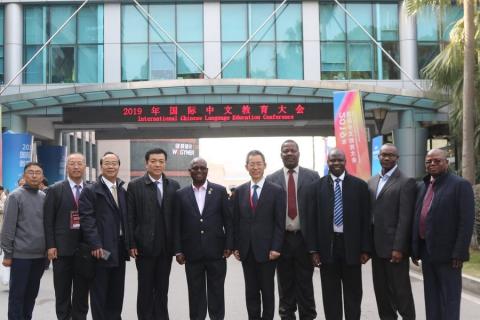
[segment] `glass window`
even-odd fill
[[[187,5],[177,5],[177,41],[182,42],[193,42],[197,41],[199,42],[203,41],[203,9],[202,5],[196,4],[189,4]]]
[[[274,9],[274,3],[256,3],[249,5],[249,17],[250,15],[249,24],[249,36],[253,35],[254,32],[263,24],[267,17],[268,17],[273,13]],[[253,41],[273,41],[275,36],[274,29],[274,20],[272,17],[258,32],[253,39]]]
[[[78,63],[79,67],[78,72],[78,83],[96,83],[103,82],[103,63],[104,59],[103,50],[103,46],[91,45],[83,45],[78,47]]]
[[[363,27],[371,34],[373,30],[372,11],[372,5],[363,3],[361,4],[347,4],[346,7],[349,12],[353,12],[356,19],[361,25]],[[347,24],[348,40],[371,40],[368,36],[359,26],[354,20],[347,16]]]
[[[3,7],[0,7],[0,45],[3,45],[4,43],[4,11]]]
[[[235,57],[228,65],[223,71],[223,78],[247,78],[247,51],[245,46]],[[233,55],[240,47],[243,43],[226,43],[222,45],[222,66],[226,64]]]
[[[321,40],[328,41],[338,41],[345,40],[345,14],[342,9],[336,5],[327,5],[320,5],[320,34]]]
[[[39,83],[45,83],[46,79],[45,75],[46,75],[45,69],[47,65],[47,61],[45,51],[44,49],[31,63],[26,69],[24,76],[24,82],[28,84]],[[25,57],[24,61],[28,61],[35,53],[41,46],[26,46]]]
[[[383,54],[379,48],[377,48],[377,52],[376,56],[381,57],[381,61],[378,65],[379,71],[378,69],[379,78],[380,80],[399,79],[400,77],[400,71],[396,65],[384,54]],[[382,43],[382,47],[398,62],[400,61],[400,55],[398,42],[386,42]]]
[[[202,73],[195,65],[203,66],[203,4],[153,4],[144,6],[152,18],[141,23],[142,35],[138,37],[135,28],[130,31],[124,30],[139,22],[137,13],[127,8],[133,6],[123,5],[123,18],[129,20],[129,23],[122,23],[122,81],[133,81],[155,79],[200,78]],[[194,60],[195,64],[180,50],[176,46],[172,41],[176,41]],[[127,17],[134,14],[137,18]],[[133,41],[136,45],[130,45]]]
[[[103,5],[87,5],[77,15],[73,17],[63,29],[29,66],[24,73],[24,83],[70,83],[75,82],[94,83],[103,82],[103,43],[104,39],[103,20]],[[45,42],[48,38],[52,36],[76,10],[78,6],[62,5],[53,5],[49,6],[24,6],[24,63],[26,63]]]
[[[122,79],[127,79],[130,81],[141,81],[148,80],[148,46],[145,44],[126,44],[122,46]]]
[[[4,83],[4,46],[3,48],[4,42],[4,8],[0,6],[0,83]]]
[[[335,43],[321,43],[321,61],[322,79],[332,80],[342,80],[346,79],[346,52],[345,43],[341,42]]]
[[[375,4],[375,15],[376,19],[375,26],[376,31],[375,33],[378,41],[398,41],[398,8],[397,4]]]
[[[417,41],[438,41],[438,28],[435,10],[420,10],[417,14],[417,26],[419,26],[419,22],[421,21],[421,26],[422,27],[417,27]]]
[[[290,3],[282,8],[277,12],[276,27],[276,41],[302,41],[302,19],[301,4],[297,3]]]
[[[175,23],[175,5],[150,5],[150,10],[149,12],[158,24],[167,32],[169,36],[175,39],[176,30]],[[152,21],[150,21],[149,29],[150,31],[150,42],[169,42],[171,41],[165,33]]]
[[[176,50],[175,45],[171,44],[151,44],[150,47],[150,79],[155,80],[172,79],[176,79]]]
[[[226,64],[245,41],[258,30],[256,34],[240,53],[222,70],[222,78],[269,78],[292,79],[303,79],[302,8],[301,3],[288,3],[282,7],[272,16],[279,4],[269,3],[251,3],[243,4],[221,3],[222,43],[222,67]],[[265,23],[266,19],[272,17]]]
[[[349,79],[373,79],[374,68],[373,67],[373,49],[371,43],[350,43],[349,46],[348,58],[349,72]]]
[[[251,78],[263,78],[261,79],[275,78],[275,43],[267,43],[259,42],[251,45],[250,56],[250,69]]]
[[[418,46],[417,55],[419,71],[420,71],[429,63],[430,62],[437,56],[440,51],[439,43],[435,42],[427,42],[425,43],[419,43]],[[421,78],[422,76],[421,71],[420,73]]]
[[[132,5],[125,5],[122,9],[122,43],[134,43],[147,42],[148,38],[148,21],[146,17],[138,10],[136,6]]]
[[[3,46],[0,46],[0,83],[4,83],[4,51]]]
[[[190,59],[188,59],[182,51],[178,51],[177,66],[178,64],[177,78],[181,79],[200,78],[201,76],[201,71],[192,63]],[[190,43],[182,45],[182,46],[185,51],[191,56],[194,61],[198,62],[203,61],[203,44],[193,44]],[[201,63],[200,66],[203,70],[203,66]]]
[[[442,18],[443,26],[442,31],[443,29],[443,34],[442,38],[445,42],[450,40],[449,36],[450,32],[455,24],[459,19],[463,17],[463,9],[460,7],[448,7],[444,12]]]
[[[247,25],[247,4],[230,4],[226,5],[221,5],[221,35],[222,41],[243,41],[247,40],[248,36]]]
[[[296,79],[300,80],[303,79],[303,51],[301,43],[277,43],[277,73],[279,79]]]
[[[47,32],[46,25],[46,7],[32,7],[28,6],[24,8],[25,24],[25,44],[39,44],[41,45],[46,42],[47,38],[46,36]]]
[[[73,14],[76,8],[73,6],[60,5],[62,6],[54,6],[50,7],[50,35],[54,34],[69,17]],[[76,26],[75,19],[72,19],[52,41],[52,44],[74,44],[76,41]]]
[[[89,6],[85,6],[78,14],[78,43],[92,43],[103,43],[103,7]]]

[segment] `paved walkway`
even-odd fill
[[[244,285],[241,264],[232,258],[229,259],[226,283],[226,320],[246,320],[247,318],[244,296]],[[183,267],[174,262],[170,282],[169,307],[171,320],[188,320],[188,302],[186,281]],[[52,276],[52,269],[45,272],[34,312],[33,320],[55,320],[53,283]],[[136,271],[134,263],[129,262],[127,266],[126,286],[123,316],[123,320],[136,320]],[[362,306],[362,319],[378,319],[371,277],[370,262],[363,269],[364,296]],[[474,320],[479,319],[480,305],[480,297],[464,293],[462,303],[461,320]],[[425,319],[424,310],[423,287],[421,276],[412,274],[412,284],[417,313],[417,320]],[[315,294],[317,305],[318,319],[324,319],[321,294],[319,272],[317,268],[314,275]],[[4,286],[0,285],[0,319],[6,319],[8,292]],[[278,300],[276,306],[278,310]]]

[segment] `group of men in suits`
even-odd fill
[[[374,287],[380,319],[415,319],[415,310],[409,278],[409,256],[416,264],[421,259],[425,283],[426,319],[459,319],[462,263],[468,260],[468,247],[473,227],[474,206],[472,189],[468,182],[448,172],[448,160],[444,151],[435,148],[427,154],[425,163],[428,176],[418,185],[398,169],[398,149],[392,144],[383,145],[378,156],[383,170],[366,182],[346,172],[346,156],[340,149],[331,149],[327,158],[329,173],[321,179],[317,172],[299,166],[300,149],[295,141],[287,140],[281,146],[280,154],[284,167],[265,177],[266,158],[258,149],[248,152],[245,165],[251,180],[239,186],[230,201],[225,187],[209,182],[207,162],[201,158],[192,159],[189,168],[192,184],[180,189],[178,182],[165,176],[167,153],[158,147],[145,153],[146,174],[131,181],[126,191],[119,177],[120,158],[112,152],[105,153],[100,160],[101,174],[95,183],[84,183],[85,158],[76,152],[67,158],[67,179],[50,187],[44,202],[44,230],[49,259],[53,261],[57,319],[87,319],[89,293],[93,320],[121,319],[124,291],[125,261],[134,258],[138,275],[137,319],[168,319],[168,290],[172,258],[185,267],[189,296],[190,319],[203,320],[208,316],[211,320],[225,319],[224,285],[226,273],[226,259],[232,254],[241,262],[244,274],[246,303],[249,320],[273,320],[275,307],[275,271],[278,282],[280,318],[286,320],[297,319],[308,320],[317,318],[312,277],[315,266],[320,268],[323,302],[326,319],[360,319],[362,294],[362,265],[371,259]],[[88,278],[79,269],[76,258],[82,246],[87,248],[87,255],[95,259],[94,276]]]

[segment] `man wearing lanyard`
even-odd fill
[[[351,175],[345,171],[346,160],[344,152],[339,149],[332,149],[328,155],[329,174],[323,177],[312,185],[309,200],[312,206],[309,210],[308,237],[308,243],[314,265],[320,268],[323,303],[326,320],[342,319],[343,309],[347,320],[359,320],[361,316],[362,282],[361,265],[366,263],[369,259],[371,250],[371,236],[370,232],[371,224],[368,187],[365,181]]]
[[[234,239],[234,257],[242,263],[245,281],[246,301],[249,319],[255,319],[272,320],[274,316],[274,280],[276,261],[279,257],[282,249],[285,229],[285,219],[286,203],[284,190],[279,186],[264,179],[264,172],[266,165],[264,156],[258,149],[248,152],[246,159],[246,168],[252,180],[243,184],[236,189],[233,199]]]
[[[44,210],[44,223],[46,240],[48,252],[48,259],[53,261],[53,272],[56,306],[56,312],[58,320],[85,320],[88,312],[88,280],[83,278],[79,273],[74,271],[74,254],[79,245],[81,237],[80,230],[80,219],[78,211],[78,203],[81,192],[85,186],[83,179],[86,166],[84,155],[77,153],[68,155],[66,166],[67,179],[57,183],[50,187],[45,199]]]

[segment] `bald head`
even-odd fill
[[[330,173],[337,177],[341,176],[344,173],[345,169],[346,160],[345,153],[341,150],[337,148],[334,148],[329,151],[327,161]]]
[[[207,161],[202,158],[198,157],[193,159],[190,163],[189,171],[192,179],[192,183],[197,187],[201,186],[205,183],[207,178],[208,172]]]
[[[448,163],[449,163],[447,158],[448,154],[445,150],[439,149],[433,149],[428,152],[426,156],[425,161],[426,170],[428,174],[435,178],[447,172],[448,170]]]

